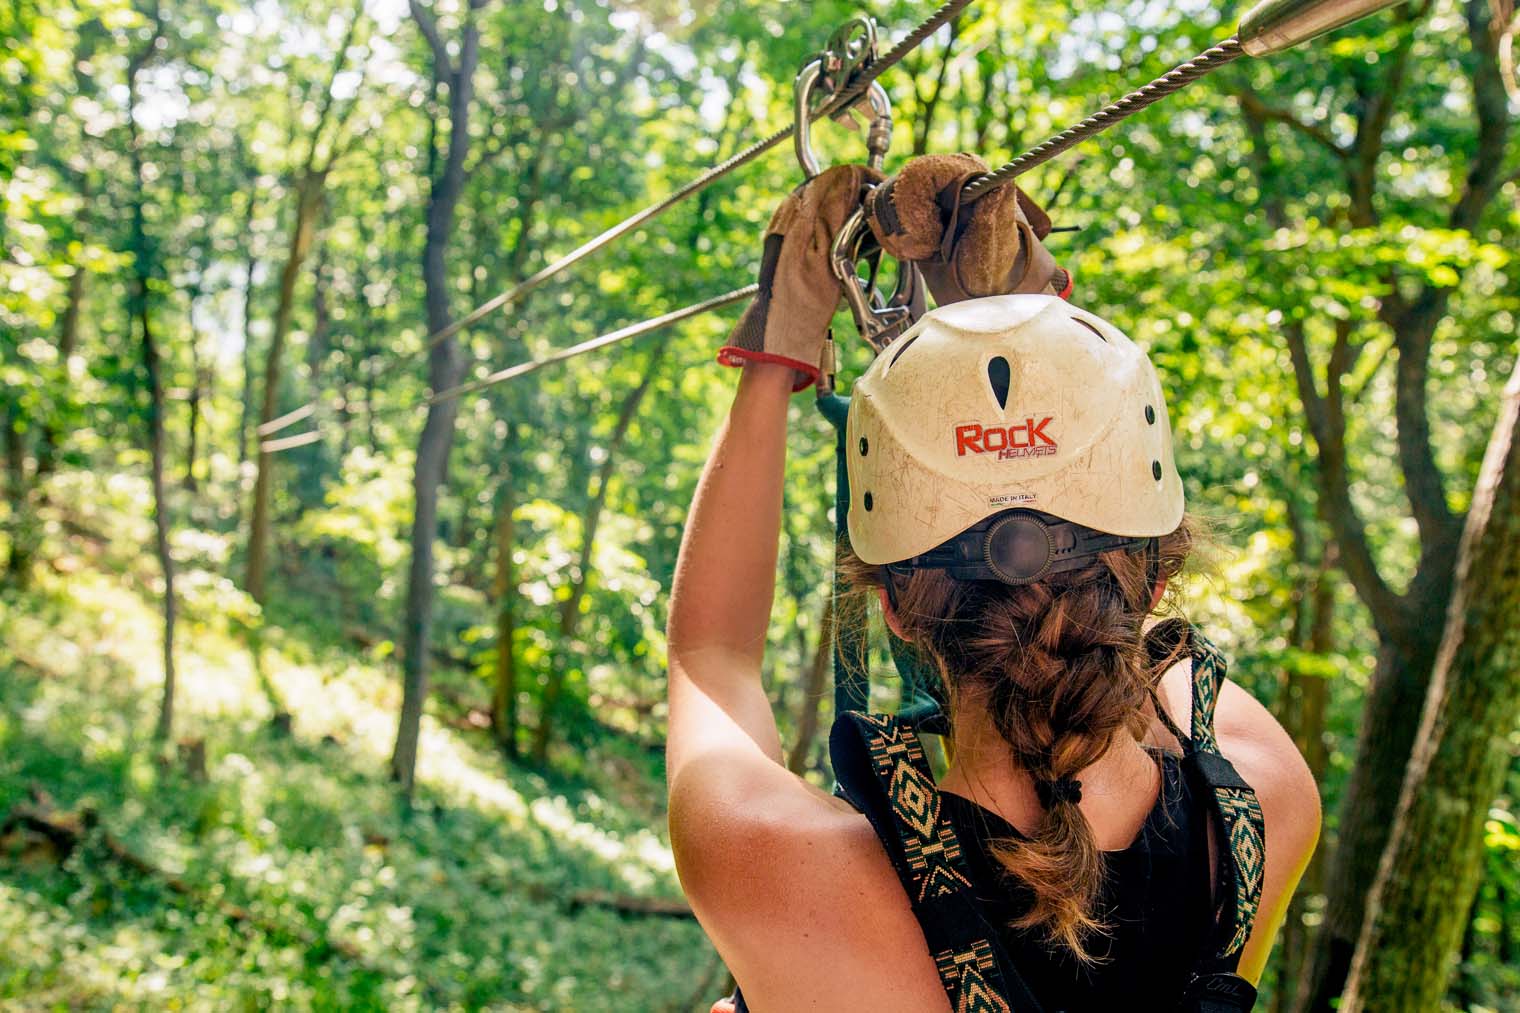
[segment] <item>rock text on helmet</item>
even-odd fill
[[[1054,455],[1058,447],[1057,441],[1047,432],[1047,428],[1053,421],[1053,416],[1046,416],[1037,421],[1032,417],[1026,417],[1025,422],[1006,426],[985,426],[973,423],[954,426],[956,455],[995,453],[1000,460]]]

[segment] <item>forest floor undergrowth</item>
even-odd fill
[[[255,649],[241,626],[217,613],[210,572],[184,574],[187,603],[179,642],[176,741],[205,743],[204,769],[151,738],[162,684],[160,615],[142,577],[76,558],[73,565],[38,570],[32,590],[0,599],[0,813],[41,812],[78,836],[63,843],[16,824],[0,840],[0,1006],[9,1009],[341,1009],[704,1010],[723,985],[724,971],[693,920],[621,913],[596,897],[680,898],[664,826],[659,762],[646,747],[609,735],[571,779],[505,763],[485,732],[431,715],[425,719],[416,803],[408,809],[385,774],[399,700],[398,665],[353,649],[265,627]]]

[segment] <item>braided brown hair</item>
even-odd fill
[[[1086,567],[1015,587],[994,581],[961,581],[936,570],[917,570],[907,577],[894,577],[895,612],[905,634],[937,660],[949,696],[952,728],[958,706],[981,705],[1012,752],[1017,765],[1033,776],[1047,816],[1026,839],[999,842],[994,855],[1008,873],[1033,893],[1033,904],[1014,926],[1037,931],[1084,962],[1093,960],[1087,941],[1106,927],[1096,907],[1103,876],[1102,859],[1091,828],[1077,804],[1080,794],[1076,774],[1101,758],[1121,731],[1143,739],[1158,680],[1172,661],[1152,665],[1144,648],[1142,624],[1152,610],[1154,578],[1178,575],[1193,546],[1195,527],[1186,518],[1176,531],[1157,539],[1148,552],[1109,551]],[[883,586],[883,568],[862,563],[846,551],[840,564],[855,586],[863,590]]]

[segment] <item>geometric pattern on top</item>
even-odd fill
[[[1236,893],[1235,930],[1232,936],[1219,951],[1219,958],[1228,958],[1243,948],[1249,936],[1260,902],[1264,878],[1265,858],[1264,820],[1258,799],[1251,789],[1214,787],[1215,799],[1224,822],[1238,885]]]
[[[916,904],[972,889],[958,838],[941,806],[940,797],[917,733],[891,715],[861,714],[860,718],[867,727],[867,750],[878,782],[887,786],[894,820],[916,892]],[[995,973],[995,960],[988,940],[974,939],[962,949],[948,949],[934,953],[940,980],[955,1013],[1012,1013],[1007,1000],[988,976]]]
[[[1232,872],[1231,881],[1235,894],[1233,931],[1216,952],[1222,961],[1234,957],[1245,945],[1259,909],[1264,880],[1266,835],[1263,814],[1255,792],[1236,774],[1237,784],[1209,784],[1216,812],[1223,827]],[[1198,628],[1189,626],[1185,631],[1192,660],[1192,680],[1191,749],[1221,757],[1214,728],[1214,719],[1219,693],[1227,672],[1227,663],[1222,653]]]
[[[887,715],[862,715],[870,727],[868,751],[878,778],[888,786],[894,816],[899,824],[907,862],[918,886],[917,902],[952,894],[959,889],[972,887],[964,872],[961,849],[953,827],[943,815],[939,796],[917,735],[904,724]]]
[[[1213,725],[1219,690],[1226,676],[1227,664],[1220,650],[1194,627],[1191,632],[1193,680],[1192,695],[1191,734],[1194,747],[1203,752],[1219,754],[1219,749]]]
[[[957,997],[953,1008],[956,1013],[1012,1013],[1007,1001],[986,979],[986,975],[995,969],[995,962],[990,946],[984,941],[975,941],[967,951],[957,953],[947,949],[934,955],[942,982],[956,981],[956,989],[948,993]]]

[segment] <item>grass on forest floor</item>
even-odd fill
[[[0,850],[0,1004],[8,1008],[438,1008],[681,1010],[706,1006],[720,986],[721,968],[694,921],[630,916],[570,901],[580,891],[679,897],[664,829],[658,764],[637,747],[611,742],[580,783],[503,764],[484,734],[455,731],[429,716],[424,723],[417,805],[405,814],[384,774],[400,698],[394,666],[266,631],[259,666],[241,636],[213,609],[187,607],[179,641],[177,737],[205,738],[208,777],[199,783],[150,740],[162,679],[157,606],[119,579],[80,565],[66,577],[40,570],[36,589],[0,606],[0,818],[40,786],[62,811],[95,810],[104,833],[165,874],[144,876],[111,856],[98,834],[62,861],[40,848]],[[294,715],[289,735],[269,721],[278,708]]]

